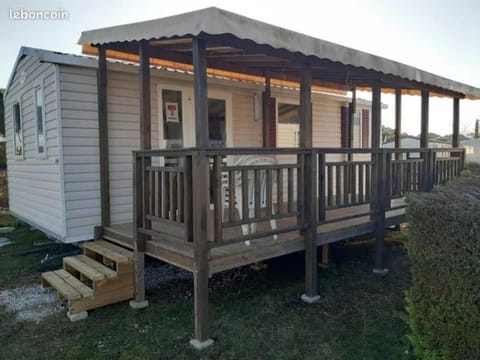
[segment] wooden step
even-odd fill
[[[94,252],[114,261],[119,263],[126,262],[131,262],[133,258],[133,252],[116,245],[104,240],[99,240],[95,241],[89,242],[84,243],[83,247],[88,250]]]
[[[42,287],[48,287],[50,286],[56,289],[60,295],[70,301],[91,297],[93,296],[93,290],[84,284],[79,280],[65,270],[57,270],[48,272],[42,274]]]
[[[108,278],[113,277],[117,275],[115,271],[96,261],[84,255],[78,255],[74,256],[66,257],[63,260],[64,268],[72,268],[89,279],[93,281],[99,281]]]

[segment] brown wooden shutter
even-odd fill
[[[370,121],[369,110],[367,109],[362,109],[362,118],[361,116],[362,124],[362,148],[368,148],[370,147],[369,140],[370,136],[369,135],[370,125]]]
[[[273,148],[277,146],[277,133],[276,112],[276,99],[274,98],[270,98],[269,103],[269,109],[268,130],[268,147],[272,147]]]
[[[344,148],[348,147],[349,143],[349,108],[346,106],[342,106],[341,109],[341,147]]]

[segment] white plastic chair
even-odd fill
[[[242,155],[234,164],[234,166],[274,165],[277,164],[276,158],[272,156],[262,155]],[[235,205],[239,212],[240,218],[243,219],[243,208],[242,185],[242,175],[240,171],[235,172]],[[249,218],[253,217],[254,213],[255,195],[254,176],[253,171],[249,171],[248,176],[248,200]],[[260,183],[261,187],[260,192],[260,208],[266,208],[266,171],[260,171]],[[241,226],[243,235],[251,234],[256,232],[256,223],[246,224]],[[228,207],[230,199],[225,190],[228,188],[228,179],[226,176],[223,181],[224,206]],[[270,222],[272,230],[277,229],[277,223],[276,219],[272,219]],[[276,182],[276,172],[273,172],[272,181],[272,185],[274,186]],[[244,242],[248,245],[251,243],[248,240]],[[272,213],[274,213],[274,207],[272,203]],[[274,235],[274,239],[278,239],[278,235]]]

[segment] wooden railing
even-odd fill
[[[194,149],[138,151],[134,153],[134,188],[135,228],[141,236],[188,243],[193,241],[194,191],[204,191],[209,194],[210,202],[208,213],[210,219],[209,242],[210,248],[258,239],[276,237],[283,233],[302,232],[309,228],[366,216],[376,223],[383,223],[386,211],[401,209],[404,205],[392,206],[392,199],[403,198],[408,192],[430,191],[432,187],[458,175],[464,166],[464,149],[333,149],[329,148],[299,149],[239,149],[208,149],[201,154],[208,158],[209,176],[208,188],[198,188],[192,176],[194,164],[200,151]],[[359,211],[333,217],[327,215],[333,210],[357,206]]]

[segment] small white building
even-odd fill
[[[480,163],[480,138],[472,138],[474,139],[465,140],[461,142],[461,146],[466,148],[465,149],[465,157],[466,162],[469,162]]]
[[[97,77],[97,58],[22,47],[15,64],[5,94],[5,105],[10,212],[61,242],[74,242],[93,239],[94,227],[101,225],[100,171]],[[108,113],[110,193],[111,224],[132,223],[132,151],[140,149],[139,96],[138,65],[110,60],[108,67]],[[216,146],[237,147],[262,147],[262,98],[263,84],[245,80],[235,80],[210,76],[209,81],[209,117],[210,139]],[[193,77],[191,73],[177,69],[159,67],[152,69],[151,93],[152,101],[152,148],[194,147]],[[313,109],[313,147],[341,147],[348,107],[352,99],[343,92],[318,89],[312,93]],[[271,143],[279,147],[298,147],[299,115],[299,102],[298,89],[272,84],[274,138]],[[370,102],[357,99],[357,112],[353,129],[354,147],[370,147]],[[174,118],[170,119],[165,116],[166,109],[171,102],[177,104]]]
[[[413,136],[403,136],[401,140],[400,148],[411,149],[420,149],[420,138]],[[453,146],[449,143],[434,141],[428,141],[428,148],[450,148]],[[395,141],[391,141],[383,144],[383,148],[395,148]],[[411,153],[410,156],[413,157],[419,157],[419,154]],[[443,156],[443,153],[438,153],[437,156]]]

